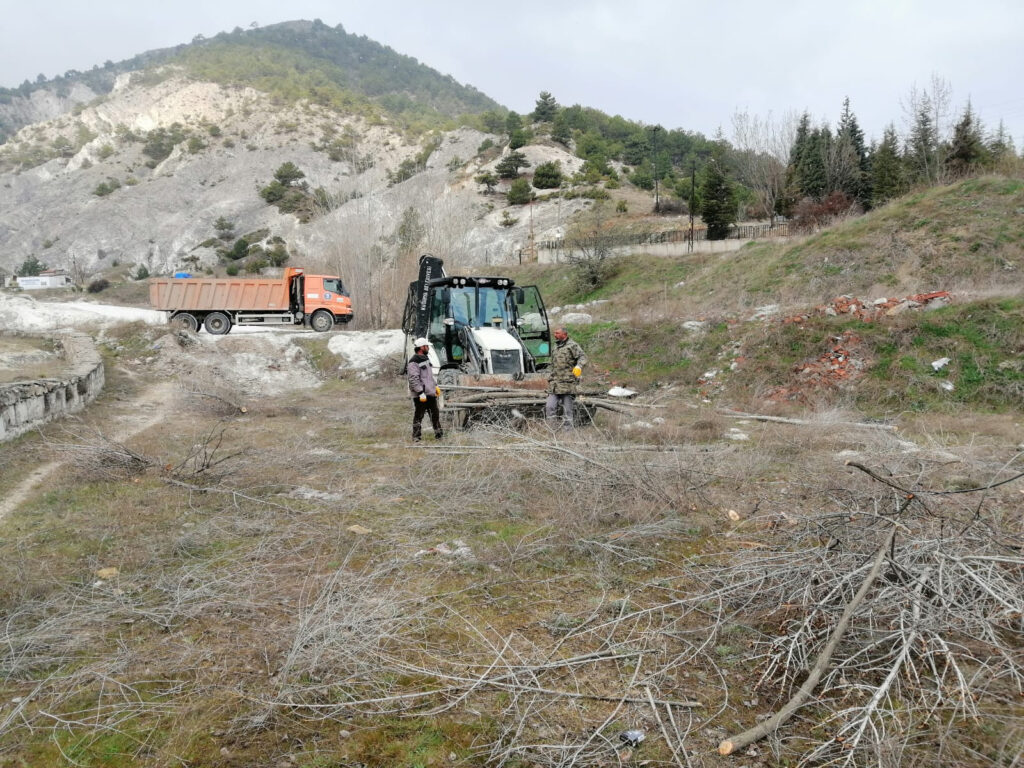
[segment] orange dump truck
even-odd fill
[[[209,333],[219,335],[228,333],[234,325],[307,325],[317,331],[329,331],[337,323],[348,323],[353,317],[351,301],[339,276],[307,275],[303,269],[289,267],[280,278],[243,277],[211,278],[184,277],[151,279],[149,283],[150,303],[155,309],[167,312],[169,322],[196,332],[201,325]]]

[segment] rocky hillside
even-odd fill
[[[250,246],[284,243],[293,264],[345,267],[348,271],[371,272],[394,258],[401,222],[406,222],[402,243],[408,246],[411,227],[415,250],[457,255],[461,264],[513,259],[526,244],[531,226],[538,239],[557,235],[561,224],[585,203],[577,200],[535,207],[532,215],[502,216],[504,197],[485,194],[472,177],[498,163],[499,150],[479,151],[486,140],[499,138],[468,128],[413,130],[401,103],[389,112],[354,97],[347,109],[330,99],[323,104],[281,98],[281,81],[258,88],[224,81],[225,62],[252,43],[230,35],[153,68],[119,74],[110,92],[98,97],[84,85],[60,98],[55,90],[38,89],[20,103],[26,116],[43,118],[22,128],[0,148],[0,269],[10,273],[31,256],[51,267],[72,268],[87,277],[115,263],[143,266],[151,273],[217,265],[216,248],[232,244],[213,225],[218,221],[231,223],[230,237],[246,236]],[[312,210],[284,213],[259,195],[286,162],[302,171]],[[437,74],[441,86],[427,88],[418,109],[461,108],[494,104],[470,88],[464,101],[454,98],[453,84]],[[558,159],[569,173],[582,163],[562,147],[537,145],[523,150],[531,164]],[[347,87],[371,88],[369,75],[351,69]],[[397,95],[377,84],[377,104],[396,103]],[[323,64],[329,71],[345,72],[343,60]],[[420,78],[425,67],[413,61],[410,70]],[[285,55],[279,38],[268,50]],[[276,35],[298,33],[288,25]]]

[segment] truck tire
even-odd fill
[[[232,324],[230,319],[225,313],[219,312],[212,312],[206,316],[203,323],[204,329],[212,335],[220,335],[227,334],[231,329]]]
[[[171,320],[171,324],[175,327],[192,332],[197,332],[199,327],[198,319],[193,314],[186,312],[177,313]]]
[[[313,329],[318,332],[326,332],[331,330],[334,325],[334,317],[329,311],[321,309],[314,312],[310,320],[310,324]]]

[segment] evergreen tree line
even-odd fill
[[[901,141],[893,122],[886,126],[881,140],[867,146],[848,99],[844,101],[842,113],[834,131],[827,125],[813,126],[807,113],[800,117],[786,172],[786,192],[779,198],[777,213],[791,216],[801,201],[820,203],[839,197],[865,211],[906,193],[912,187],[942,183],[1002,167],[1018,159],[1013,142],[1001,123],[995,131],[987,132],[968,101],[947,139],[941,136],[931,98],[925,93],[914,110],[908,135]]]
[[[911,93],[911,125],[902,139],[891,122],[880,140],[868,144],[847,97],[834,130],[828,124],[814,125],[808,113],[800,115],[785,149],[772,155],[761,141],[731,143],[720,134],[711,140],[697,132],[646,125],[577,105],[563,108],[549,91],[541,92],[530,115],[490,110],[477,117],[476,125],[484,131],[507,136],[511,152],[498,168],[498,178],[516,178],[526,159],[516,150],[542,135],[562,144],[585,161],[578,181],[615,186],[621,179],[610,163],[616,162],[631,184],[682,200],[694,212],[701,213],[711,237],[724,236],[742,209],[755,218],[791,217],[799,220],[870,209],[902,195],[915,186],[943,183],[986,171],[1018,167],[1021,159],[1002,123],[993,131],[987,131],[968,102],[947,137],[939,128],[949,93],[937,87],[933,92]],[[491,190],[497,178],[477,179]],[[545,167],[544,188],[553,187]],[[679,210],[662,199],[660,205],[669,210]]]

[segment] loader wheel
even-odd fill
[[[326,332],[331,330],[334,325],[334,317],[329,311],[320,309],[313,313],[310,322],[311,327],[318,332]]]
[[[230,318],[225,314],[221,312],[212,312],[205,317],[203,325],[206,331],[212,335],[223,335],[229,332],[232,324]]]
[[[183,312],[175,315],[171,320],[171,324],[176,328],[193,332],[198,332],[199,322],[195,316],[187,312]]]

